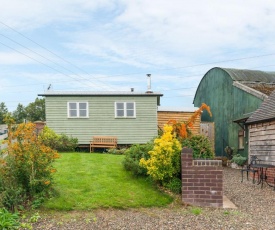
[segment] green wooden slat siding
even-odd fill
[[[46,108],[46,116],[47,126],[59,134],[64,133],[67,135],[78,138],[79,144],[88,144],[93,136],[97,135],[118,136],[118,144],[124,144],[145,143],[153,138],[157,136],[157,97],[149,96],[151,97],[141,96],[140,97],[134,96],[91,96],[84,96],[80,97],[72,96],[45,96]],[[67,118],[67,102],[81,102],[81,101],[89,103],[89,118]],[[136,103],[136,118],[115,118],[114,102],[120,102],[128,101]]]
[[[202,115],[202,121],[215,122],[215,151],[217,156],[225,156],[224,148],[228,145],[237,149],[238,145],[238,131],[241,129],[239,125],[233,122],[233,120],[243,116],[245,114],[253,112],[259,107],[262,102],[262,100],[232,85],[233,81],[227,72],[219,68],[215,68],[207,72],[201,81],[197,90],[194,100],[194,106],[199,107],[201,103],[205,103],[210,106],[212,114],[211,118],[206,111]],[[247,156],[248,150],[248,146],[246,143],[244,150],[238,150],[242,155]]]

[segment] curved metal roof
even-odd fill
[[[267,72],[256,70],[237,69],[225,68],[219,68],[227,72],[234,81],[240,81],[255,82],[274,83],[275,83],[275,72]],[[216,66],[215,68],[217,68]]]
[[[232,79],[234,81],[247,85],[250,83],[261,83],[268,84],[272,85],[272,90],[275,90],[273,89],[275,82],[275,72],[266,72],[257,70],[237,69],[230,68],[214,67],[205,73],[198,86],[193,100],[193,104],[195,99],[202,80],[210,72],[215,69],[219,69],[225,71]],[[261,92],[263,91],[255,88],[255,87],[249,86],[250,87],[260,92]],[[262,92],[264,93],[268,95],[270,93]]]

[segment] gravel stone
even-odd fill
[[[105,229],[116,230],[153,230],[186,229],[199,230],[206,229],[233,230],[237,229],[248,230],[271,230],[275,229],[275,191],[265,183],[262,190],[260,185],[253,184],[252,180],[241,182],[241,174],[239,169],[223,168],[224,176],[224,195],[236,205],[238,209],[210,208],[200,208],[200,214],[195,214],[191,211],[196,207],[181,204],[180,199],[167,207],[163,208],[142,208],[121,210],[115,209],[99,209],[88,211],[54,212],[54,214],[47,212],[40,213],[41,217],[37,223],[33,224],[33,229],[54,230],[66,230],[75,229],[84,230],[89,229],[100,230]]]

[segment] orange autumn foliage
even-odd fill
[[[202,103],[198,110],[196,110],[192,116],[186,121],[182,121],[170,120],[168,122],[169,125],[172,125],[173,129],[173,130],[176,134],[178,138],[183,138],[181,139],[187,138],[190,134],[191,136],[191,129],[189,128],[193,128],[194,123],[198,116],[200,116],[203,111],[206,110],[212,118],[212,114],[210,110],[210,107],[208,106],[204,103]]]
[[[9,131],[9,135],[8,146],[4,153],[6,157],[0,161],[1,185],[4,189],[9,189],[9,181],[13,181],[15,187],[22,188],[21,191],[26,193],[19,195],[28,199],[32,199],[37,194],[48,191],[53,179],[52,174],[57,171],[54,169],[52,164],[55,159],[59,158],[59,154],[54,150],[49,147],[44,145],[38,137],[38,135],[35,124],[31,123],[23,123],[15,126],[11,120],[8,121]],[[7,208],[13,208],[12,206]]]

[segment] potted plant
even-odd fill
[[[247,158],[242,156],[239,154],[235,154],[232,158],[231,163],[231,167],[234,168],[242,168],[245,163],[246,163],[247,159]]]
[[[224,150],[227,154],[228,161],[229,160],[231,160],[233,156],[234,151],[234,147],[226,146]]]

